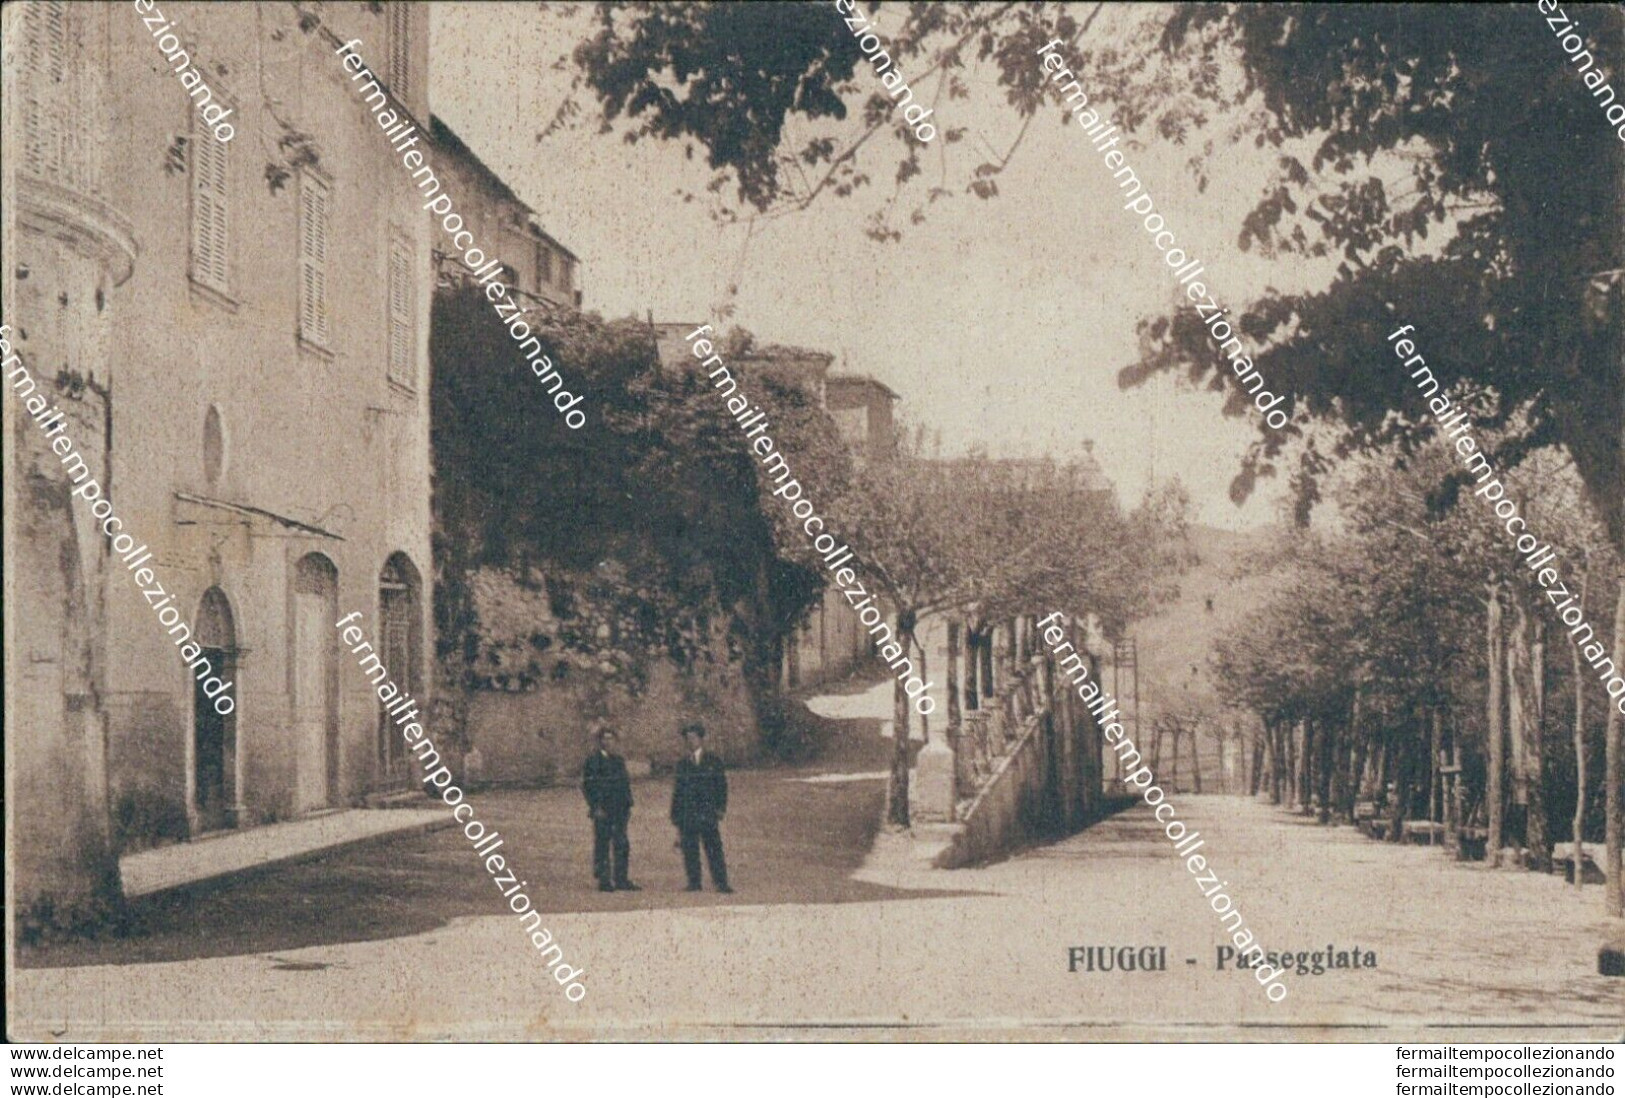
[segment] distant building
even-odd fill
[[[840,430],[844,441],[858,454],[870,459],[881,459],[894,452],[896,443],[894,406],[900,397],[887,386],[867,376],[851,375],[828,375],[824,380],[825,406]]]
[[[833,354],[798,347],[770,344],[750,346],[742,352],[726,357],[740,368],[745,376],[769,374],[802,385],[817,396],[821,405],[827,409],[825,383],[834,361]]]
[[[435,165],[449,177],[445,187],[470,233],[487,256],[503,260],[503,282],[520,293],[557,307],[579,308],[583,299],[579,283],[579,261],[575,254],[543,230],[535,220],[534,211],[454,133],[445,121],[437,116],[431,119],[431,135],[435,150]],[[447,258],[441,272],[461,269],[454,258]]]
[[[1035,491],[1053,490],[1071,492],[1080,491],[1103,500],[1115,497],[1115,487],[1094,457],[1092,440],[1081,441],[1081,453],[1064,463],[1048,458],[943,458],[934,462],[955,483],[967,483],[974,478],[996,478],[999,484],[1020,490]]]
[[[693,354],[691,345],[684,337],[702,325],[683,322],[657,322],[650,318],[649,325],[656,342],[657,359],[663,371],[676,371],[688,368],[698,361]]]

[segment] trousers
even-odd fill
[[[718,887],[727,887],[727,872],[720,831],[716,821],[709,824],[680,828],[680,841],[688,883],[691,887],[698,888],[702,882],[700,849],[703,845],[713,884]]]
[[[618,885],[628,883],[630,844],[627,834],[627,816],[594,819],[593,873],[600,883]]]

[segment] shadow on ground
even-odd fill
[[[878,831],[885,795],[884,779],[802,780],[883,772],[892,750],[874,720],[828,720],[795,706],[802,742],[817,746],[814,761],[732,771],[729,810],[722,828],[734,894],[688,893],[669,815],[671,781],[657,778],[634,783],[631,870],[642,892],[600,893],[591,874],[591,828],[579,789],[488,791],[470,796],[479,819],[502,835],[501,852],[518,872],[536,908],[548,914],[775,904],[830,904],[957,895],[957,890],[910,891],[851,880]],[[21,952],[17,963],[27,968],[136,964],[288,951],[305,947],[394,938],[431,931],[458,917],[503,915],[508,911],[499,890],[460,828],[384,839],[309,861],[135,900],[124,928],[103,936],[48,944]],[[829,689],[826,693],[859,693],[873,685],[867,681]]]

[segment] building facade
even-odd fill
[[[332,6],[307,28],[292,9],[268,19],[252,5],[166,5],[173,36],[156,37],[132,7],[32,1],[7,7],[7,43],[27,60],[7,90],[6,173],[27,201],[6,209],[6,315],[20,335],[16,348],[37,377],[64,377],[103,406],[79,400],[75,442],[99,459],[98,478],[185,627],[163,622],[99,529],[78,538],[84,596],[66,600],[44,631],[97,637],[90,688],[105,719],[104,801],[118,849],[311,814],[411,783],[399,739],[385,733],[377,697],[332,628],[342,613],[357,609],[392,678],[427,692],[429,593],[428,319],[433,283],[429,213],[335,54],[335,42],[357,38],[377,77],[416,119],[427,120],[427,12],[421,3]],[[206,76],[208,97],[230,109],[235,137],[220,142],[175,70],[186,65]],[[200,648],[233,704],[225,714],[177,652],[186,638]],[[27,431],[8,416],[7,461],[27,460]],[[8,586],[37,582],[14,567],[8,550]],[[75,620],[79,602],[99,607],[100,619]],[[8,546],[31,543],[12,526],[8,505]],[[74,500],[73,522],[90,521]],[[8,683],[16,670],[8,637]]]
[[[432,117],[431,130],[436,165],[446,167],[447,188],[467,226],[488,256],[502,259],[504,284],[519,292],[516,296],[557,308],[578,308],[582,301],[579,261],[575,254],[542,229],[529,206],[465,144],[442,118]],[[443,265],[446,277],[467,272],[451,259]]]
[[[25,941],[43,924],[94,917],[121,892],[109,813],[104,580],[109,570],[92,517],[69,496],[70,481],[35,417],[63,412],[87,471],[78,475],[106,481],[110,323],[103,306],[131,277],[139,248],[129,218],[109,201],[103,108],[109,98],[107,10],[31,2],[0,7],[0,326],[0,369],[5,376],[3,424],[4,622],[8,929]]]

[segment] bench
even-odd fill
[[[1611,940],[1606,940],[1599,949],[1598,958],[1598,973],[1604,976],[1625,977],[1625,930],[1616,933]]]
[[[1581,882],[1589,884],[1606,884],[1606,876],[1602,869],[1596,862],[1588,850],[1582,855]],[[1575,877],[1574,859],[1571,846],[1569,852],[1565,854],[1560,850],[1554,852],[1553,861],[1554,870],[1560,867],[1565,880],[1570,884],[1574,883]]]
[[[1443,824],[1427,820],[1405,820],[1402,825],[1402,832],[1404,841],[1420,845],[1438,845],[1443,843],[1445,836],[1445,829]]]

